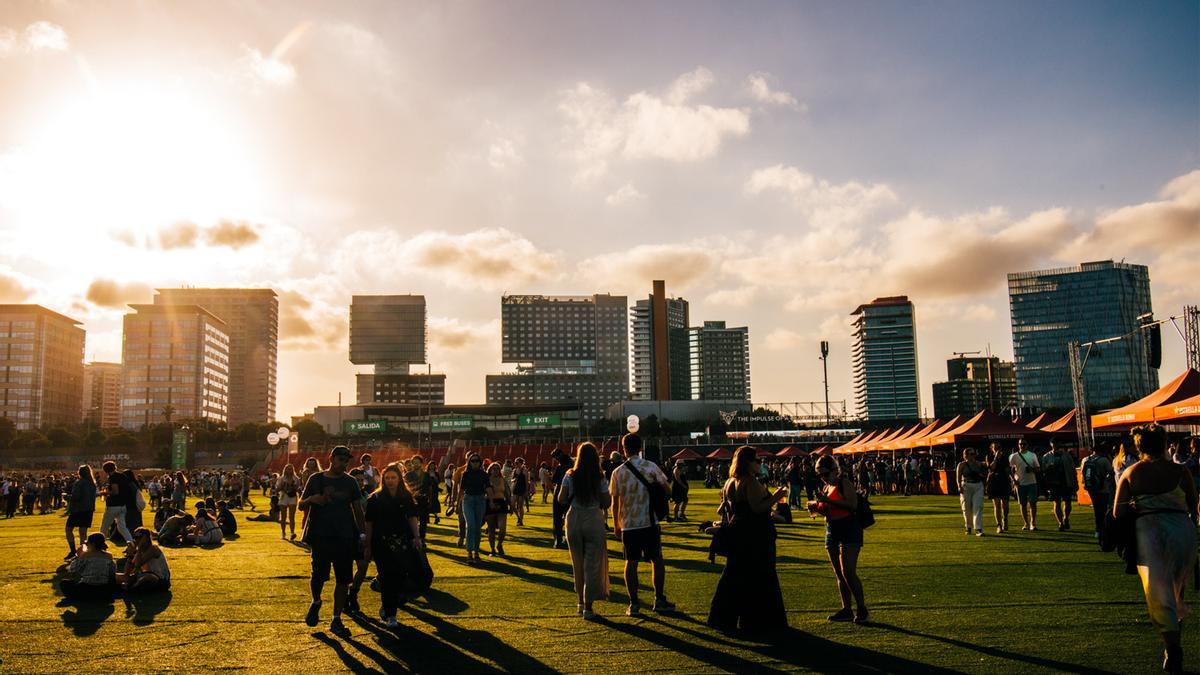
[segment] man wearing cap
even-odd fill
[[[310,582],[312,602],[305,618],[306,625],[316,626],[319,620],[322,590],[333,566],[335,579],[334,606],[330,630],[337,635],[349,633],[340,618],[353,577],[353,565],[359,537],[365,537],[364,515],[361,505],[361,493],[357,480],[345,473],[352,455],[346,446],[335,446],[330,453],[328,470],[311,475],[305,487],[298,507],[307,511],[308,516],[302,540],[309,545],[312,556],[312,572]]]

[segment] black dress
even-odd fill
[[[787,619],[776,569],[776,531],[769,512],[755,513],[743,498],[732,503],[733,519],[727,527],[731,527],[730,553],[713,597],[707,622],[709,626],[727,632],[738,630],[748,633],[760,633],[787,628]]]

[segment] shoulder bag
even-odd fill
[[[633,461],[629,461],[625,464],[632,473],[647,489],[649,496],[649,501],[651,513],[654,517],[656,524],[664,520],[669,512],[669,501],[666,489],[660,483],[648,481],[637,469]]]

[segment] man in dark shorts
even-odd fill
[[[311,475],[305,487],[298,507],[309,512],[302,539],[311,548],[312,570],[310,582],[312,601],[304,622],[309,626],[316,626],[319,620],[323,586],[329,578],[331,565],[335,575],[334,607],[329,630],[334,633],[344,635],[350,633],[341,620],[341,613],[345,606],[349,587],[353,579],[354,561],[360,537],[365,537],[364,515],[361,504],[361,492],[357,480],[346,473],[352,455],[346,446],[337,446],[330,451],[329,470]]]
[[[668,484],[666,476],[657,465],[641,457],[642,441],[638,435],[630,433],[621,438],[621,445],[627,460],[613,472],[610,485],[613,502],[614,532],[623,545],[625,558],[624,576],[630,600],[626,615],[637,616],[641,613],[638,598],[639,583],[637,570],[640,560],[652,563],[655,596],[654,611],[659,612],[673,611],[676,607],[665,598],[665,568],[662,555],[660,526],[651,507],[649,490],[642,480],[659,483],[666,491]]]

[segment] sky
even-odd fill
[[[84,322],[87,360],[120,360],[121,319],[128,303],[149,302],[156,287],[272,287],[281,295],[279,418],[353,397],[355,367],[348,362],[348,304],[353,294],[413,293],[427,296],[432,368],[447,375],[448,402],[484,402],[484,374],[512,369],[500,363],[499,302],[503,293],[648,295],[652,279],[666,279],[669,294],[690,300],[692,321],[721,320],[750,327],[753,400],[757,402],[817,401],[824,397],[817,343],[830,340],[830,397],[852,400],[849,313],[877,296],[907,294],[916,304],[922,407],[932,415],[931,383],[942,380],[951,352],[981,350],[1012,358],[1005,274],[1108,258],[1149,265],[1155,315],[1169,316],[1200,300],[1200,4],[1193,2],[755,2],[358,2],[8,2],[0,12],[0,302],[36,302]],[[1182,342],[1171,327],[1164,334],[1163,382],[1184,368]]]

